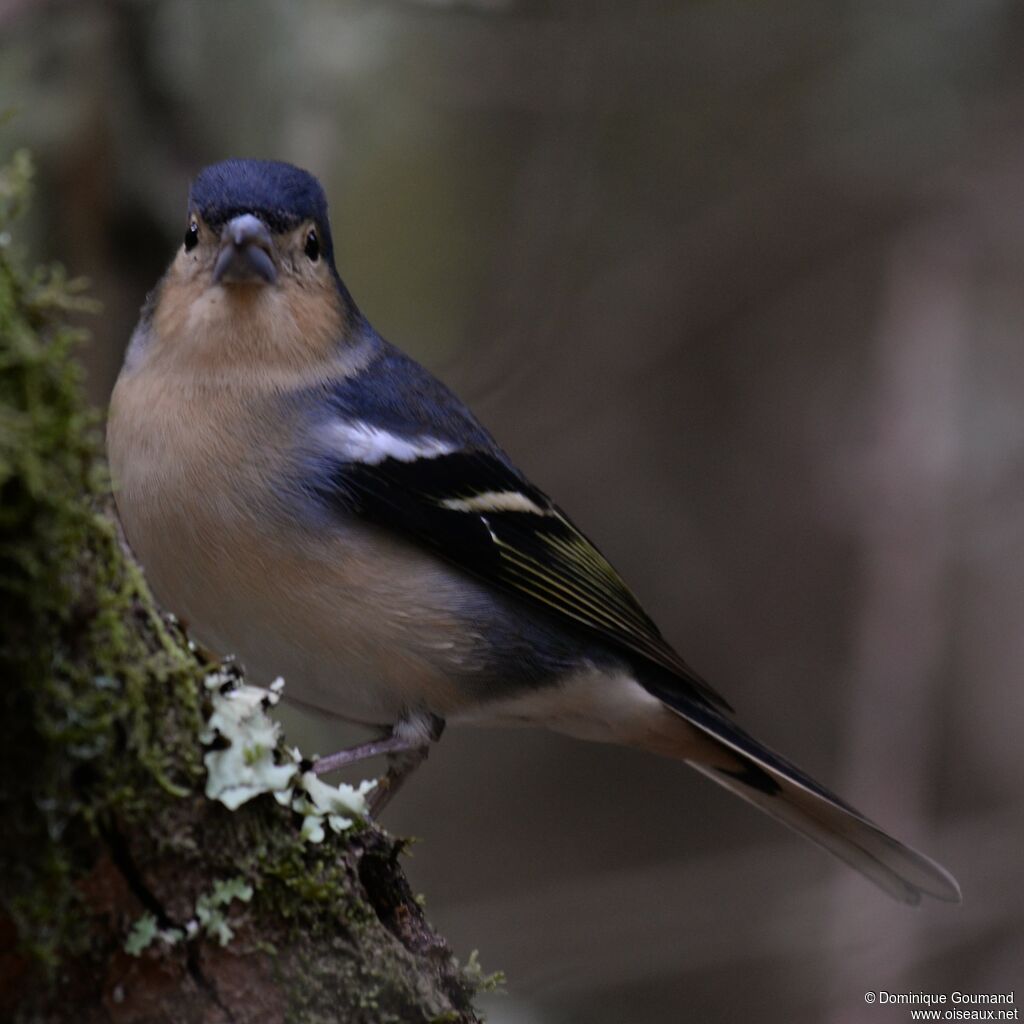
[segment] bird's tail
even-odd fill
[[[698,730],[705,741],[696,747],[696,756],[683,755],[687,762],[719,784],[834,854],[896,899],[909,904],[918,904],[924,894],[949,902],[960,902],[961,894],[957,881],[941,865],[898,841],[783,758],[763,746],[723,715],[686,697],[650,687],[670,709]]]

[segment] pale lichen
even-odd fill
[[[159,929],[155,915],[147,912],[140,917],[133,925],[124,943],[124,949],[127,954],[137,957],[157,938]]]
[[[278,690],[267,690],[241,683],[233,673],[218,670],[207,676],[203,683],[211,695],[212,710],[200,735],[201,742],[215,747],[206,752],[203,759],[207,770],[206,795],[233,810],[262,793],[288,793],[298,769],[294,761],[277,763],[281,726],[265,712],[278,698]]]
[[[160,928],[156,918],[152,913],[147,912],[140,916],[133,925],[124,943],[124,951],[131,956],[138,957],[158,940],[168,946],[173,946],[186,937],[186,930],[178,928]]]
[[[195,922],[205,933],[216,939],[221,946],[227,946],[234,936],[234,931],[229,923],[225,910],[234,899],[247,903],[253,898],[253,888],[243,878],[236,878],[216,881],[212,893],[201,895],[196,902],[195,909],[196,913]]]
[[[324,823],[336,833],[342,833],[353,826],[355,817],[365,818],[367,811],[366,795],[377,785],[376,780],[364,780],[357,788],[344,783],[334,786],[324,783],[311,771],[305,771],[298,779],[291,805],[293,810],[303,815],[302,835],[312,843],[322,842],[325,836]]]
[[[268,793],[303,817],[300,835],[311,843],[321,843],[326,836],[325,826],[341,834],[367,814],[366,794],[376,786],[375,780],[365,780],[357,788],[347,784],[329,785],[305,767],[307,762],[297,748],[284,748],[281,741],[281,725],[267,713],[280,699],[285,682],[279,678],[266,689],[242,683],[230,668],[216,671],[207,676],[204,685],[210,693],[212,708],[200,737],[203,743],[213,747],[203,756],[207,771],[206,795],[233,810],[259,795]]]

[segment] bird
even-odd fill
[[[587,740],[630,746],[685,762],[721,786],[828,850],[901,902],[960,901],[959,883],[939,864],[901,842],[739,726],[731,706],[678,655],[605,557],[548,495],[531,483],[463,402],[425,368],[376,333],[337,272],[326,194],[315,176],[286,162],[231,158],[202,169],[190,184],[184,237],[163,277],[145,300],[111,398],[107,429],[108,457],[118,517],[155,595],[207,648],[236,656],[255,681],[285,678],[291,700],[327,716],[373,729],[373,739],[315,762],[320,774],[374,755],[388,755],[388,770],[374,795],[373,814],[378,814],[449,724],[535,725]]]

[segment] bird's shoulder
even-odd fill
[[[367,424],[403,439],[432,438],[453,449],[487,452],[511,468],[511,461],[472,412],[456,394],[421,364],[384,339],[371,337],[369,344],[372,355],[358,371],[330,381],[326,388],[324,409],[344,422]]]

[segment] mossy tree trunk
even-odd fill
[[[74,291],[54,272],[25,275],[10,252],[5,223],[27,185],[29,164],[22,157],[0,172],[0,664],[3,728],[0,764],[0,1019],[19,1021],[373,1021],[474,1021],[474,979],[427,924],[397,864],[402,845],[365,823],[314,844],[301,836],[296,812],[264,793],[234,811],[206,797],[202,735],[208,708],[203,682],[212,669],[191,651],[184,635],[157,610],[107,511],[95,418],[83,408],[72,350],[77,338],[65,322]]]

